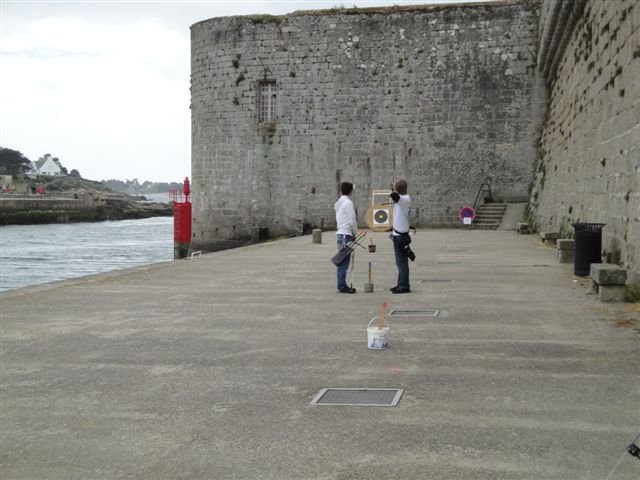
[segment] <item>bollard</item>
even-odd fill
[[[312,243],[315,244],[321,244],[322,242],[322,230],[320,229],[313,229],[312,232]]]
[[[186,258],[189,251],[191,239],[192,215],[192,206],[189,198],[190,194],[190,183],[188,177],[185,177],[182,191],[176,190],[169,191],[171,201],[173,205],[174,215],[174,259],[179,259]]]

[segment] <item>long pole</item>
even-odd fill
[[[385,314],[387,307],[387,302],[384,302],[381,307],[380,318],[378,326],[379,329],[383,329],[384,327],[384,320]]]

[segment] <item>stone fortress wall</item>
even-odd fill
[[[459,225],[458,210],[473,203],[481,183],[488,182],[497,198],[526,201],[533,178],[544,105],[542,77],[536,68],[539,6],[538,0],[512,0],[493,3],[359,9],[336,9],[317,12],[297,12],[282,17],[258,16],[214,18],[192,25],[192,105],[193,249],[215,250],[279,235],[300,234],[314,227],[331,228],[335,226],[334,204],[342,181],[352,181],[356,187],[354,198],[361,226],[371,201],[371,190],[388,188],[395,178],[407,178],[413,200],[412,224],[435,226]],[[277,116],[274,122],[258,122],[258,87],[263,80],[276,81]]]
[[[215,250],[278,235],[299,234],[313,227],[333,228],[333,207],[341,180],[356,184],[355,200],[361,225],[373,189],[387,188],[395,177],[407,178],[414,201],[411,223],[426,226],[458,225],[457,209],[473,202],[480,184],[489,182],[498,200],[529,200],[528,219],[539,231],[559,231],[564,238],[573,235],[572,223],[607,223],[603,230],[604,259],[629,268],[631,281],[640,285],[640,81],[640,3],[634,0],[515,0],[491,3],[296,12],[282,17],[259,16],[214,18],[192,26],[192,91],[194,207],[193,248]],[[257,121],[257,92],[260,80],[277,81],[277,116],[274,122]]]
[[[539,70],[544,75],[549,93],[549,106],[542,133],[534,183],[530,200],[531,219],[540,230],[561,232],[565,237],[573,233],[572,223],[607,223],[603,230],[603,248],[605,260],[621,264],[629,270],[631,281],[640,285],[640,5],[637,0],[544,0],[541,8]]]

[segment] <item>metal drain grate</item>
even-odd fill
[[[417,281],[419,282],[417,283],[441,283],[452,284],[456,281],[452,279],[421,279]]]
[[[325,405],[334,406],[338,405],[353,406],[373,406],[396,407],[405,389],[369,388],[323,388],[311,402],[311,405]]]
[[[438,265],[462,265],[463,263],[459,261],[436,261],[435,264]]]
[[[421,317],[433,317],[438,316],[440,311],[437,309],[427,309],[423,310],[391,310],[388,315],[391,316],[400,316]]]

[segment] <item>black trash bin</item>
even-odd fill
[[[575,251],[574,274],[580,276],[586,276],[590,274],[590,267],[591,263],[601,263],[602,229],[606,224],[600,223],[577,223],[572,225],[575,230]]]

